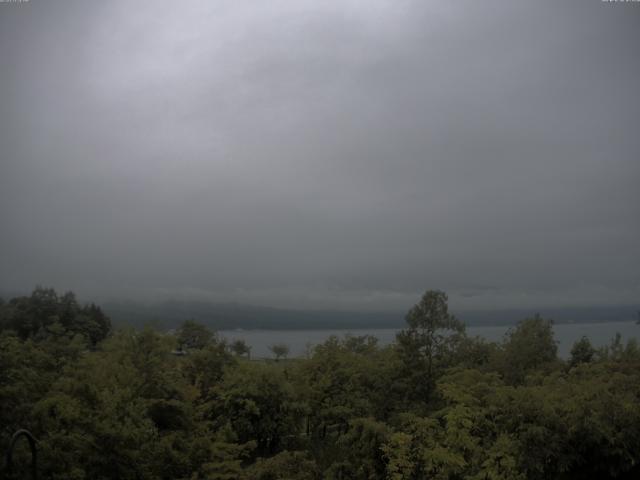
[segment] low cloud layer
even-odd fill
[[[44,284],[94,297],[193,297],[312,308],[393,309],[412,303],[424,288],[444,288],[461,308],[639,303],[640,299],[640,59],[639,5],[576,0],[561,2],[302,1],[246,2],[230,1],[32,2],[0,5],[0,81],[0,290],[17,291]]]

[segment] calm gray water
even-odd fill
[[[304,356],[308,347],[322,343],[332,335],[342,336],[347,334],[356,335],[372,335],[378,338],[380,344],[385,345],[394,341],[398,329],[358,329],[348,330],[329,329],[325,330],[230,330],[218,332],[227,340],[244,339],[252,348],[252,356],[256,358],[273,357],[268,347],[280,342],[290,346],[290,356]],[[583,336],[587,336],[594,346],[598,347],[610,343],[618,331],[625,342],[632,338],[640,339],[640,326],[632,322],[611,322],[609,323],[561,324],[554,326],[555,339],[559,342],[558,349],[560,356],[567,357],[574,342]],[[468,336],[480,336],[492,341],[501,340],[509,327],[505,326],[487,326],[483,327],[467,327]]]

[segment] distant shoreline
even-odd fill
[[[153,304],[146,304],[134,302],[103,302],[104,311],[111,317],[114,325],[141,327],[148,324],[161,329],[174,328],[186,319],[193,319],[215,330],[232,330],[237,328],[245,330],[302,330],[335,329],[343,330],[358,329],[401,328],[405,326],[405,312],[366,312],[299,310],[291,310],[260,306],[236,304],[219,304],[203,302],[167,301]],[[612,306],[510,309],[452,312],[469,327],[484,326],[511,326],[522,320],[538,313],[545,318],[552,319],[555,324],[586,324],[636,321],[640,306]]]
[[[234,328],[227,328],[219,329],[216,331],[233,332],[251,332],[266,331],[270,332],[275,331],[317,331],[336,330],[348,332],[354,330],[365,330],[369,328],[372,330],[400,330],[406,327],[404,323],[403,325],[392,325],[382,326],[378,325],[370,327],[362,325],[349,326],[303,327],[288,327],[284,328],[278,327]],[[625,323],[629,323],[633,324],[638,322],[631,320],[619,320],[599,321],[595,320],[593,321],[554,321],[553,325],[603,325]],[[468,328],[510,327],[517,325],[518,321],[512,323],[480,324],[464,324]]]

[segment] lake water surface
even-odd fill
[[[228,340],[244,339],[252,349],[252,357],[257,358],[273,357],[268,347],[278,343],[283,343],[290,346],[290,357],[300,357],[305,355],[309,347],[322,343],[332,335],[342,336],[349,334],[358,336],[365,335],[372,335],[378,338],[380,345],[387,345],[395,340],[395,336],[399,329],[328,329],[324,330],[228,330],[218,332]],[[554,325],[555,338],[558,342],[559,356],[567,358],[574,342],[583,336],[587,336],[594,346],[599,347],[610,343],[618,331],[625,342],[632,338],[640,339],[640,326],[632,322],[611,322],[607,323],[560,324]],[[479,327],[467,327],[468,336],[480,336],[491,341],[501,341],[509,326],[481,326]]]

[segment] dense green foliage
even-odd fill
[[[445,293],[430,291],[407,314],[407,327],[392,346],[380,347],[374,337],[333,337],[314,348],[306,359],[286,359],[282,351],[278,361],[251,360],[246,344],[229,345],[198,323],[187,321],[177,332],[163,333],[151,329],[111,331],[108,319],[97,306],[80,306],[72,293],[59,296],[52,290],[37,288],[32,295],[0,303],[0,449],[6,450],[12,432],[27,427],[38,438],[42,479],[237,479],[256,480],[279,479],[535,479],[640,478],[640,350],[633,340],[624,345],[618,336],[608,347],[597,350],[585,338],[576,343],[567,362],[558,358],[551,321],[538,317],[523,320],[498,344],[466,336],[464,325],[449,313]]]

